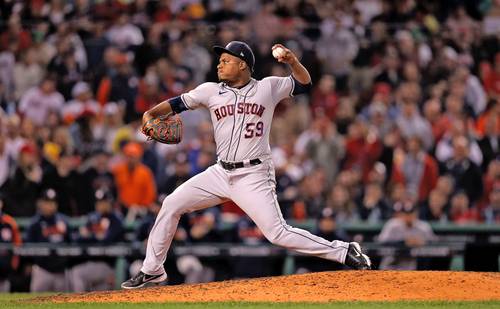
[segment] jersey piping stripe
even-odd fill
[[[234,106],[233,117],[233,124],[230,141],[228,147],[227,153],[226,156],[226,160],[228,160],[228,158],[230,151],[231,148],[234,131],[236,119],[236,109],[237,101],[238,97],[235,91],[231,89],[229,89],[235,96]]]
[[[243,120],[240,127],[240,132],[238,138],[238,143],[234,154],[233,161],[236,160],[237,151],[238,151],[241,138],[241,135],[245,119],[246,113],[244,113],[243,116]],[[247,91],[244,96],[243,103],[244,104],[246,103],[246,99],[249,92],[253,89],[256,84],[257,83],[253,83],[252,85]],[[236,111],[235,109],[235,113],[236,115]]]
[[[193,108],[191,108],[183,98],[183,94],[181,94],[180,97],[185,106],[190,110],[193,110]]]
[[[295,88],[295,81],[293,77],[292,76],[291,74],[289,77],[290,78],[292,82],[292,86],[291,90],[289,94],[290,98],[291,97],[295,96],[293,94],[293,92]]]
[[[272,192],[274,202],[273,205],[277,215],[280,220],[281,225],[286,231],[303,237],[321,245],[334,249],[336,249],[337,248],[331,245],[332,244],[327,244],[319,242],[305,235],[293,230],[293,227],[287,225],[280,210],[279,209],[275,188],[272,184],[270,169],[269,164],[268,167],[268,183],[270,184]],[[347,248],[343,247],[348,250],[348,246]]]

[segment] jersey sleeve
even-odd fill
[[[181,95],[180,97],[188,109],[195,109],[203,105],[208,106],[208,100],[212,92],[213,87],[214,83],[203,83],[194,89],[188,92]]]
[[[292,76],[282,77],[273,76],[271,77],[267,77],[263,79],[270,83],[270,89],[273,100],[276,104],[285,98],[293,96],[292,91],[293,93],[294,83]]]

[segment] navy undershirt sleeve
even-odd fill
[[[292,93],[293,96],[300,94],[304,94],[309,93],[312,87],[312,82],[311,82],[307,84],[303,84],[296,80],[294,76],[292,74],[292,78],[294,82],[294,87]]]
[[[176,96],[168,100],[169,104],[170,103],[172,111],[176,114],[178,114],[189,109],[187,107],[180,96]]]

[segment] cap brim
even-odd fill
[[[221,46],[215,46],[214,45],[213,50],[216,54],[220,56],[221,55],[224,53],[227,53],[240,59],[244,61],[246,60],[244,58],[239,55],[230,51],[225,48]],[[252,73],[254,72],[254,68],[249,66],[249,68]]]
[[[241,56],[237,54],[232,52],[221,46],[215,46],[214,45],[213,50],[216,54],[220,56],[221,55],[224,53],[227,53],[240,59],[244,60]]]

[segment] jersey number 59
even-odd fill
[[[264,125],[262,121],[261,123],[260,121],[256,123],[247,123],[246,126],[246,132],[244,136],[246,138],[248,138],[259,137],[263,135],[263,129]]]

